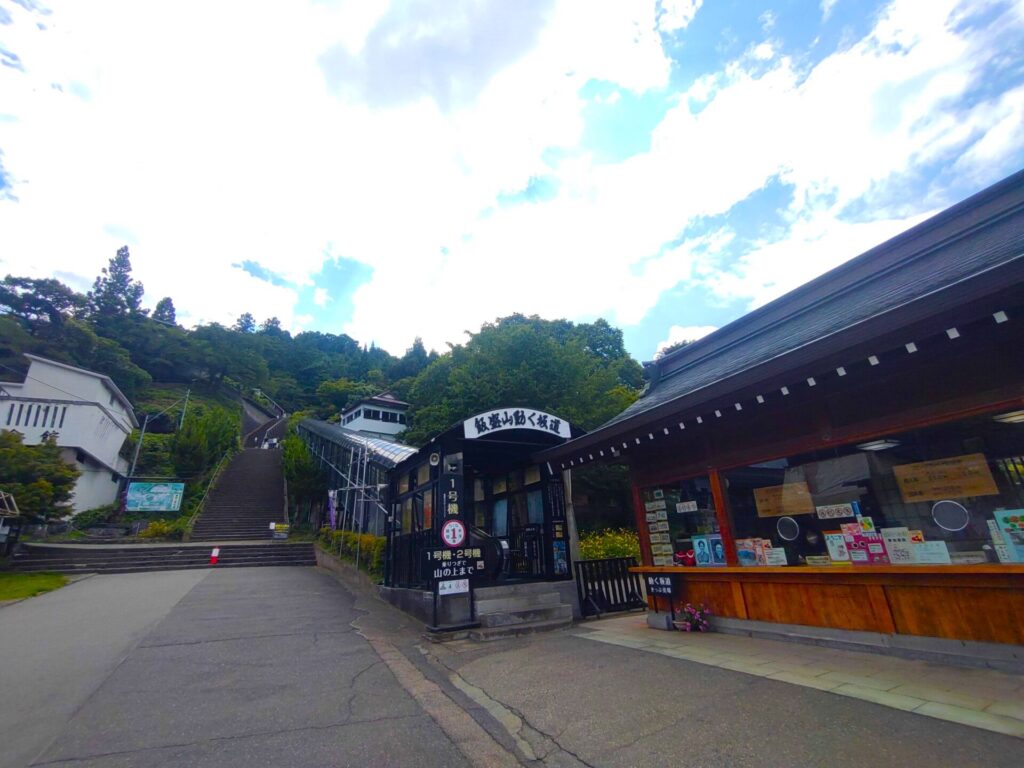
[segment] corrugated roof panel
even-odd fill
[[[333,424],[321,420],[305,419],[298,424],[302,428],[340,445],[352,448],[365,448],[375,461],[389,468],[393,467],[402,461],[416,453],[417,449],[404,444],[373,437]]]

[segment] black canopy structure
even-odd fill
[[[390,587],[429,588],[434,570],[429,558],[448,549],[469,553],[473,565],[471,574],[479,584],[571,579],[570,530],[562,469],[534,460],[534,454],[580,436],[584,432],[558,416],[526,407],[507,407],[476,414],[436,436],[424,447],[405,456],[389,472],[389,504],[393,522],[389,529],[385,581]]]

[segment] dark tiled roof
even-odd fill
[[[1020,172],[733,322],[710,335],[648,365],[649,388],[638,401],[583,439],[586,443],[639,426],[673,402],[685,401],[687,407],[699,405],[701,393],[711,387],[812,348],[833,351],[849,340],[851,330],[889,314],[895,319],[911,306],[946,309],[965,297],[972,282],[1007,285],[994,279],[999,272],[1024,267],[1024,172]],[[575,440],[548,454],[572,453]]]

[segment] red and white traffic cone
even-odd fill
[[[212,548],[210,559],[210,565],[216,565],[218,561],[219,553],[219,547]]]

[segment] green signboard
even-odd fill
[[[174,512],[179,510],[182,502],[185,484],[162,482],[156,483],[130,482],[125,506],[128,512],[160,511],[165,512]]]

